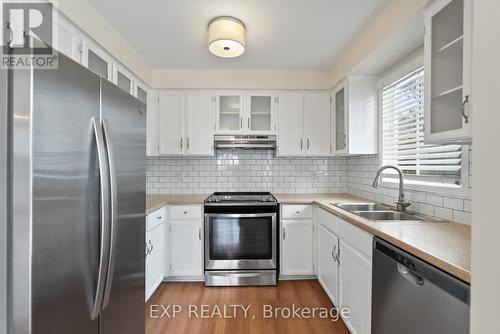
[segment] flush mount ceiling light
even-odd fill
[[[208,45],[210,52],[217,56],[225,58],[231,58],[239,56],[245,51],[245,26],[241,21],[235,18],[226,16],[220,16],[211,20],[208,26]]]

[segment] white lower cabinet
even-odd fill
[[[320,224],[318,227],[318,266],[317,273],[318,279],[323,288],[335,306],[338,305],[338,275],[339,273],[337,259],[338,254],[339,240],[337,236]]]
[[[340,306],[350,309],[350,316],[344,318],[344,321],[352,333],[362,334],[366,333],[370,333],[371,313],[371,261],[364,256],[354,248],[340,240],[340,247],[341,251],[340,260],[339,280],[340,286]]]
[[[164,242],[164,209],[162,208],[146,216],[146,244],[145,249],[146,255],[145,286],[145,298],[147,301],[163,280],[164,276],[164,259],[165,255]]]
[[[167,234],[169,239],[170,255],[168,263],[168,269],[166,273],[167,278],[172,279],[184,279],[188,280],[193,279],[198,280],[203,277],[203,257],[202,240],[203,236],[201,212],[201,205],[192,205],[182,206],[169,206],[169,228]]]
[[[282,254],[281,275],[286,276],[295,276],[314,275],[313,260],[313,228],[312,219],[296,219],[288,220],[282,219]]]
[[[339,262],[339,307],[350,309],[350,316],[343,319],[352,334],[368,334],[371,330],[371,304],[372,286],[371,282],[372,272],[372,256],[371,252],[372,248],[373,236],[349,223],[339,219],[340,254],[338,258]]]
[[[318,280],[334,305],[340,309],[349,309],[349,315],[342,318],[352,334],[369,334],[371,330],[371,305],[372,249],[373,235],[340,218],[320,208],[314,207],[314,222],[317,227],[317,235],[314,247],[315,247],[317,265],[316,269]]]

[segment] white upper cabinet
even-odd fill
[[[193,155],[213,155],[213,146],[214,122],[213,101],[214,97],[212,93],[208,92],[188,92],[186,95],[186,154]]]
[[[82,36],[80,32],[68,22],[66,18],[61,15],[59,15],[57,27],[57,32],[56,49],[60,52],[71,58],[77,62],[82,64]]]
[[[245,114],[246,124],[244,124],[245,132],[252,134],[267,134],[274,133],[276,129],[275,118],[275,114],[276,98],[274,93],[270,92],[247,92],[245,95]]]
[[[243,98],[243,92],[218,92],[216,95],[216,132],[219,133],[232,133],[230,134],[242,133],[244,129]]]
[[[193,155],[198,156],[209,155],[213,155],[214,101],[214,97],[211,92],[199,91],[162,91],[158,93],[158,100],[157,117],[153,99],[151,107],[147,110],[152,112],[148,115],[148,145],[149,155]],[[157,142],[155,149],[155,141]]]
[[[111,56],[107,54],[104,50],[90,39],[85,39],[82,44],[83,45],[82,52],[82,64],[92,71],[104,78],[112,82],[113,72],[113,60]]]
[[[275,94],[271,92],[253,91],[242,92],[238,91],[224,91],[215,93],[216,115],[216,127],[215,132],[219,134],[270,134],[275,132]]]
[[[146,117],[147,121],[146,130],[146,138],[147,142],[146,146],[147,150],[147,156],[158,156],[160,153],[159,136],[160,132],[159,119],[159,91],[150,91],[147,96],[147,108]]]
[[[425,16],[425,56],[424,60],[425,80],[425,141],[431,143],[446,143],[455,142],[470,143],[471,139],[472,102],[471,91],[471,1],[465,0],[442,0],[435,3],[430,7]]]
[[[159,97],[159,155],[181,155],[184,153],[186,144],[184,139],[185,135],[185,105],[186,101],[184,92],[178,91],[172,91],[168,92],[160,92]]]
[[[298,156],[304,154],[303,129],[304,118],[303,111],[303,94],[298,92],[291,92],[289,93],[279,93],[278,96],[277,110],[278,132],[278,144],[277,155],[282,156]]]
[[[279,93],[277,97],[277,108],[278,148],[277,155],[282,156],[326,156],[330,154],[330,92],[310,92],[306,93],[296,92],[287,92],[285,93]]]
[[[324,156],[329,155],[331,146],[330,143],[330,93],[306,93],[304,96],[304,124],[305,146],[305,151],[307,155],[315,156]]]
[[[130,94],[134,95],[134,84],[133,75],[127,70],[122,66],[119,64],[115,63],[114,65],[113,63],[113,83],[115,83],[118,87],[127,92]]]
[[[378,153],[378,102],[376,86],[377,77],[355,77],[348,77],[337,85],[332,92],[333,102],[331,122],[331,126],[333,130],[331,136],[331,144],[335,155],[355,155],[374,154]]]

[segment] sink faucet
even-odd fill
[[[412,203],[405,199],[404,192],[404,182],[403,175],[402,171],[398,167],[390,165],[385,165],[387,166],[382,166],[377,172],[377,173],[373,182],[373,187],[376,188],[378,187],[380,176],[382,172],[386,169],[393,169],[397,171],[399,175],[399,196],[397,201],[394,202],[397,204],[397,211],[402,211],[402,212],[406,211],[406,208],[411,205],[411,204]]]

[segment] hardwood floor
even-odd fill
[[[329,317],[324,308],[329,310],[334,307],[317,280],[301,280],[299,281],[280,281],[276,287],[204,287],[203,283],[163,283],[146,304],[146,334],[174,334],[189,333],[220,334],[225,333],[229,334],[264,333],[290,334],[319,333],[341,334],[350,333],[339,316],[336,321],[336,313]],[[301,318],[292,318],[293,304],[296,308],[307,308],[300,310],[298,314]],[[267,316],[278,313],[277,317],[267,318]],[[313,307],[316,308],[314,319],[312,317]],[[280,307],[288,310],[276,309]],[[243,308],[247,309],[246,314]],[[174,309],[176,313],[174,318]]]

